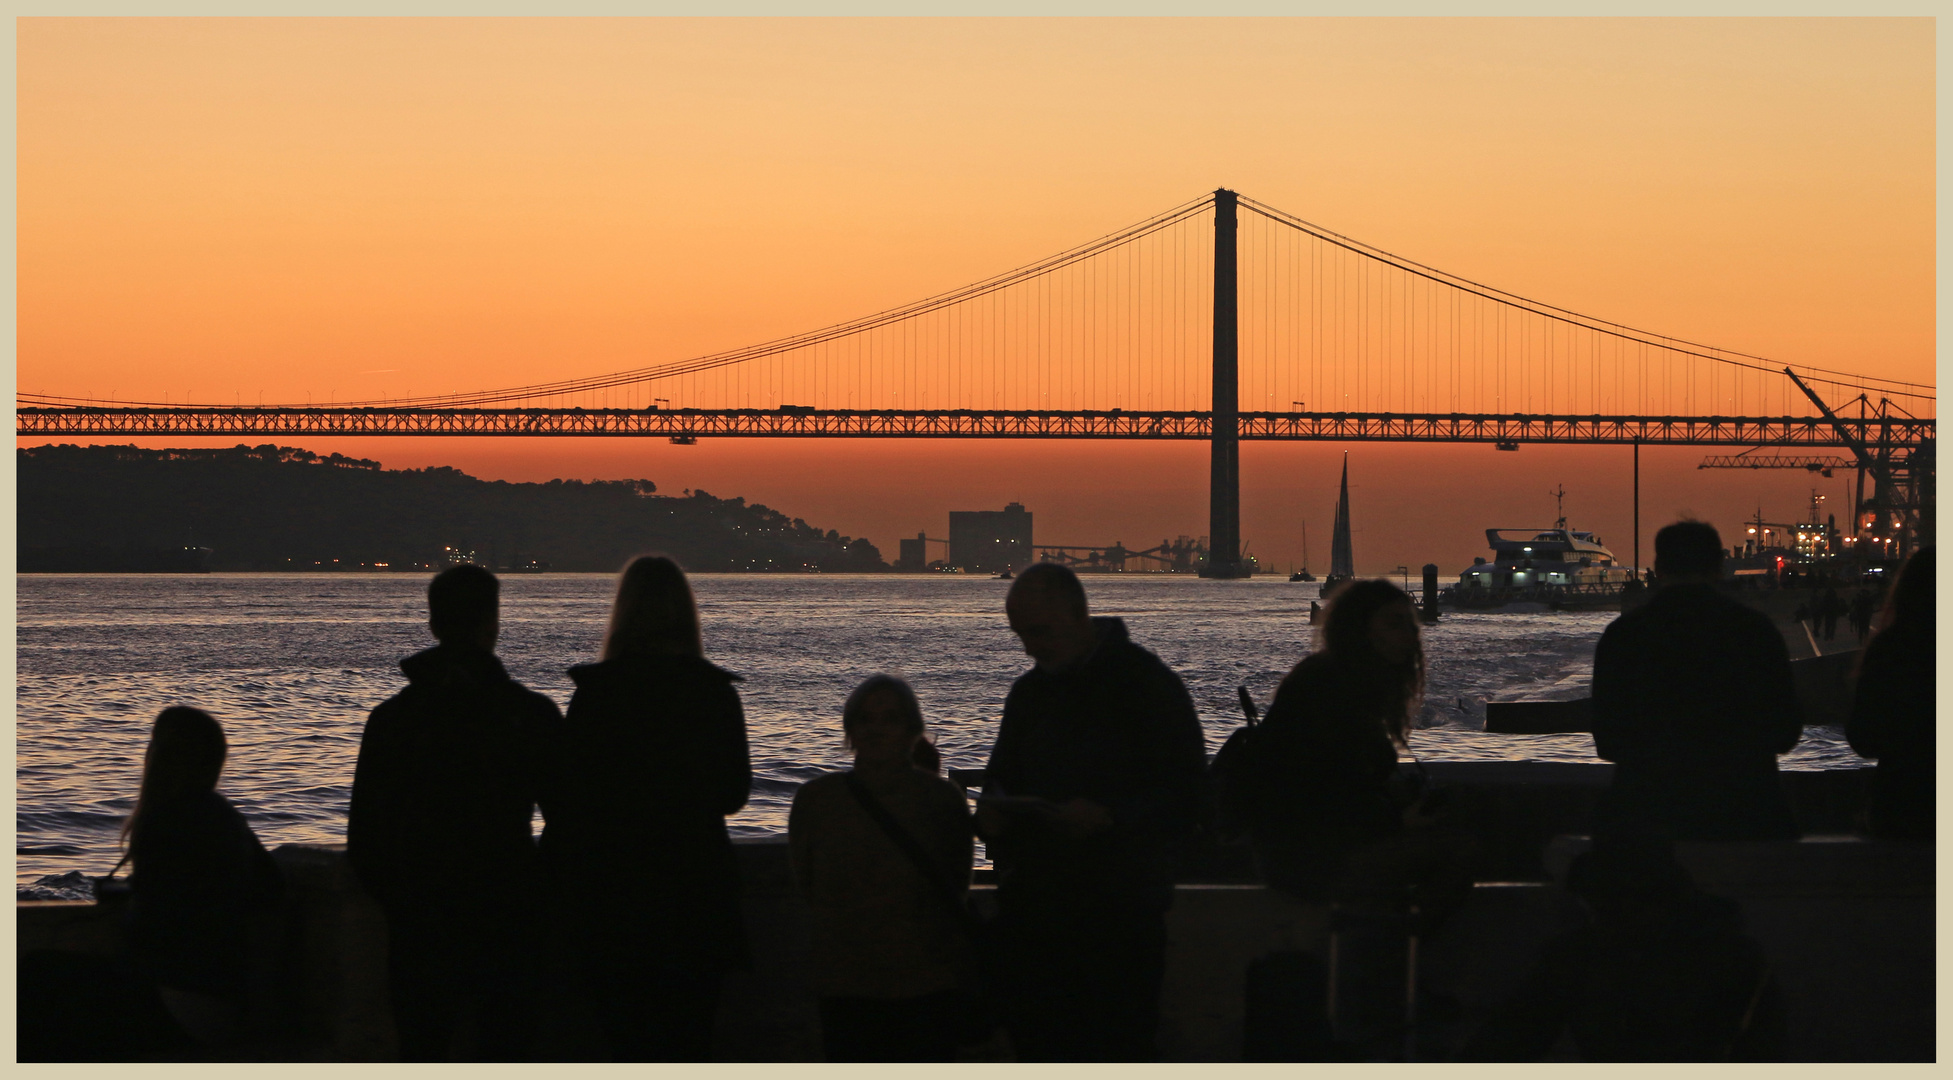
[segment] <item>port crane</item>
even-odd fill
[[[1908,420],[1915,418],[1885,397],[1874,406],[1863,392],[1849,404],[1859,405],[1858,422],[1864,431],[1878,430],[1877,440],[1862,438],[1795,372],[1786,367],[1784,372],[1821,413],[1853,456],[1758,453],[1764,446],[1734,455],[1712,455],[1704,458],[1697,469],[1720,468],[1776,469],[1797,468],[1829,478],[1839,469],[1856,468],[1854,509],[1850,540],[1860,552],[1890,545],[1897,538],[1901,558],[1916,546],[1933,543],[1934,442],[1930,439],[1911,449],[1894,444],[1890,427],[1900,413]],[[1788,528],[1794,533],[1798,527],[1759,521],[1753,527]],[[1869,476],[1873,484],[1868,498],[1865,481]]]

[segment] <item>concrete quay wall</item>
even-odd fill
[[[1934,855],[1932,845],[1871,842],[1835,835],[1791,843],[1683,845],[1681,858],[1704,888],[1742,903],[1749,927],[1774,965],[1789,1010],[1793,1060],[1931,1060],[1934,1055]],[[1485,875],[1462,911],[1424,944],[1419,978],[1458,999],[1468,1023],[1512,992],[1549,936],[1570,923],[1574,901],[1553,882],[1585,841],[1575,834],[1599,779],[1592,768],[1490,763],[1491,769],[1434,768],[1440,779],[1465,787],[1495,816],[1489,823],[1525,876]],[[395,1053],[385,985],[386,928],[379,911],[359,888],[339,846],[285,845],[273,853],[288,879],[291,901],[279,980],[287,1057],[301,1061],[381,1061]],[[1320,948],[1327,925],[1326,910],[1298,904],[1250,882],[1214,880],[1178,886],[1168,918],[1169,958],[1162,1004],[1161,1048],[1168,1061],[1239,1061],[1245,972],[1251,960],[1275,947]],[[807,980],[809,916],[791,884],[783,841],[738,842],[754,968],[727,978],[714,1055],[724,1061],[819,1061],[819,1020]],[[110,953],[118,946],[115,913],[89,902],[24,902],[17,905],[18,948]],[[588,1037],[570,1016],[545,1018],[545,1044],[551,1057],[577,1058]],[[1807,782],[1807,795],[1863,781],[1835,778]]]

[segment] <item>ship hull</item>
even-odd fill
[[[1439,594],[1440,604],[1459,610],[1500,610],[1515,604],[1541,604],[1551,610],[1574,611],[1620,611],[1626,583],[1596,583],[1592,584],[1556,584],[1485,588],[1448,587]]]

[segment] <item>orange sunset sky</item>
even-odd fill
[[[1932,19],[21,19],[18,25],[18,390],[171,402],[323,402],[489,389],[669,362],[828,325],[944,291],[1064,250],[1224,185],[1376,246],[1525,296],[1649,330],[1792,363],[1934,382],[1934,47]],[[1207,530],[1206,444],[965,441],[381,439],[278,440],[404,467],[449,464],[486,479],[637,478],[756,501],[878,544],[891,560],[899,536],[946,535],[946,512],[1022,502],[1037,515],[1037,542],[1142,546]],[[1314,569],[1326,567],[1337,465],[1349,450],[1358,571],[1437,563],[1449,575],[1483,552],[1485,527],[1550,525],[1556,484],[1573,522],[1631,554],[1628,448],[1250,444],[1242,446],[1243,536],[1268,568],[1300,562],[1305,522]],[[1780,522],[1803,513],[1813,483],[1842,517],[1845,483],[1789,472],[1697,471],[1703,449],[1643,449],[1643,558],[1656,527],[1686,510],[1735,533],[1754,510]],[[149,445],[230,445],[240,440],[167,439]]]

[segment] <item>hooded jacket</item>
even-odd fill
[[[531,831],[548,734],[561,720],[555,702],[514,682],[490,651],[445,643],[401,661],[410,685],[373,710],[363,733],[348,815],[348,855],[361,881],[391,913],[488,911],[531,902],[537,855]]]
[[[131,901],[128,913],[130,946],[140,968],[162,984],[222,997],[236,997],[247,991],[247,971],[259,922],[271,916],[284,888],[280,872],[241,814],[223,797],[212,790],[147,808],[138,835],[132,839]]]
[[[1653,834],[1687,840],[1794,839],[1798,831],[1777,774],[1777,755],[1790,751],[1802,736],[1802,721],[1784,640],[1768,618],[1702,583],[1661,587],[1644,606],[1610,623],[1596,648],[1592,686],[1596,754],[1616,764],[1613,781],[1596,810],[1595,830]]]
[[[577,688],[553,744],[548,796],[549,818],[541,843],[551,874],[576,883],[588,929],[606,949],[629,955],[717,967],[742,963],[746,953],[739,904],[739,878],[725,818],[745,805],[752,779],[743,713],[733,675],[700,658],[680,655],[630,655],[569,669]]]
[[[1060,803],[1081,797],[1107,808],[1113,820],[1110,830],[1076,841],[1028,817],[991,847],[1001,872],[1000,891],[1019,894],[1103,895],[1166,886],[1172,881],[1174,846],[1199,825],[1206,744],[1192,700],[1178,676],[1151,652],[1131,642],[1120,618],[1094,617],[1098,641],[1092,652],[1072,667],[1055,672],[1036,667],[1018,678],[1009,692],[987,771],[986,794],[1037,797]]]

